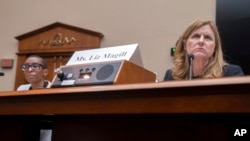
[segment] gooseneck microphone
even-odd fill
[[[4,76],[4,73],[2,72],[0,72],[0,76]]]
[[[193,74],[192,65],[194,57],[194,55],[193,54],[189,54],[188,56],[189,64],[189,80],[191,80],[193,76],[192,77]]]

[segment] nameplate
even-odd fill
[[[103,62],[110,61],[125,60],[130,61],[138,65],[143,67],[143,65],[140,53],[138,44],[131,44],[127,45],[117,46],[112,47],[108,47],[95,49],[79,51],[75,51],[71,58],[69,60],[66,65],[70,65],[83,64],[90,63]]]

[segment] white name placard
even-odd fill
[[[108,61],[125,60],[130,61],[138,65],[143,67],[143,65],[139,49],[139,45],[137,44],[128,44],[130,45],[125,45],[110,47],[87,50],[79,51],[74,52],[74,53],[66,65],[72,65],[89,63],[102,62]]]

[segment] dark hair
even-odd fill
[[[45,59],[38,55],[30,55],[26,58],[31,58],[32,57],[41,59],[42,63],[44,69],[47,69],[48,68],[47,63]]]

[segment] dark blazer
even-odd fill
[[[241,67],[237,65],[233,65],[229,64],[228,65],[224,65],[223,68],[224,77],[235,76],[243,76],[244,74],[244,72],[243,72]],[[163,82],[164,81],[173,80],[172,74],[172,70],[170,69],[168,69],[165,74]]]

